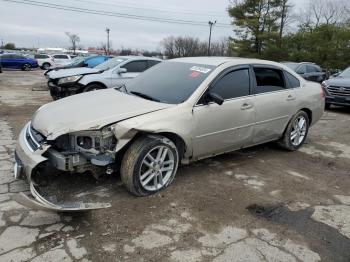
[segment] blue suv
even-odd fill
[[[38,68],[38,64],[36,60],[31,58],[28,58],[22,55],[16,54],[4,54],[0,56],[0,61],[2,68],[20,69],[24,71],[28,71],[32,69],[33,68]]]

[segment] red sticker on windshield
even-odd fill
[[[201,74],[199,72],[193,71],[190,75],[190,77],[195,78],[199,76]]]

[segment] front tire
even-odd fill
[[[145,196],[154,194],[168,187],[172,182],[176,173],[179,161],[179,156],[177,147],[172,141],[165,137],[156,135],[148,135],[139,138],[132,144],[126,152],[123,158],[121,168],[121,178],[124,185],[129,192],[137,196]]]
[[[304,143],[306,139],[308,133],[309,127],[310,122],[308,114],[304,111],[300,111],[295,115],[293,116],[286,129],[282,138],[279,142],[279,144],[281,147],[290,151],[294,151],[299,149]]]

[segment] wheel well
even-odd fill
[[[304,108],[300,110],[303,111],[306,113],[307,113],[307,114],[309,118],[309,125],[311,125],[312,121],[312,111],[311,110],[307,108]]]
[[[179,159],[181,160],[183,157],[186,150],[186,145],[184,141],[181,137],[174,133],[168,132],[164,132],[162,133],[158,133],[158,134],[168,138],[169,139],[175,144],[178,150],[179,154]]]
[[[102,83],[100,82],[92,82],[88,84],[87,83],[86,87],[92,85],[96,85],[100,86],[104,89],[108,88]]]

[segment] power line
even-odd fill
[[[207,16],[224,17],[228,17],[224,15],[222,14],[224,13],[220,13],[202,12],[203,13],[198,12],[194,12],[187,10],[178,10],[162,9],[158,8],[142,7],[127,5],[115,3],[109,3],[105,2],[104,5],[107,5],[120,7],[133,9],[138,10],[158,11],[170,13],[180,14],[195,15],[209,17]],[[88,0],[74,0],[72,1],[81,2],[95,4],[101,4],[101,2],[94,1]]]
[[[188,25],[199,26],[207,26],[207,22],[188,20],[174,19],[157,17],[149,16],[136,15],[125,13],[111,12],[100,10],[96,10],[71,6],[62,5],[56,4],[46,3],[38,1],[28,0],[3,0],[1,1],[9,2],[34,6],[44,7],[54,9],[90,14],[102,15],[107,16],[139,20],[167,23],[176,24]],[[217,23],[217,27],[231,27],[231,25],[221,23]]]
[[[104,5],[107,5],[120,7],[133,9],[140,10],[159,11],[164,12],[180,14],[189,14],[193,15],[206,16],[206,17],[211,16],[219,16],[226,17],[221,13],[213,13],[207,12],[203,13],[197,12],[192,12],[188,10],[180,11],[182,10],[177,10],[163,9],[157,8],[143,7],[121,4],[116,3],[112,3],[104,2]],[[95,4],[101,4],[101,2],[85,0],[74,0],[72,1],[81,2]]]

